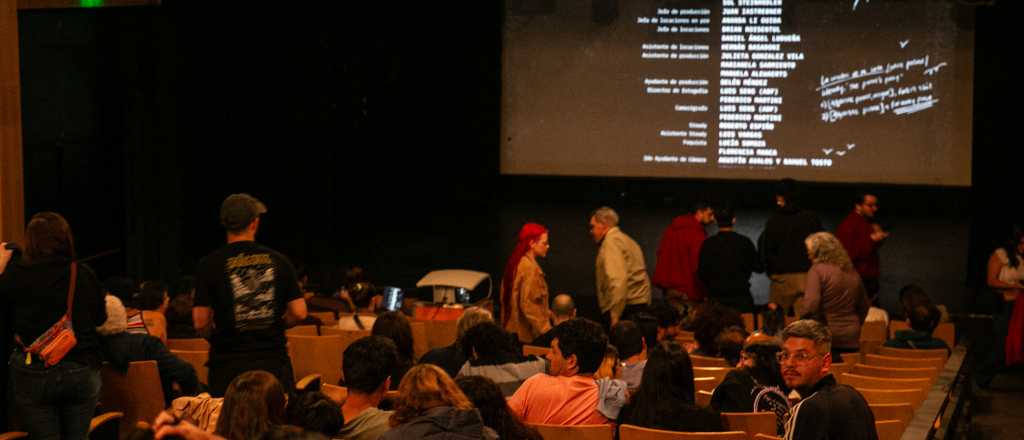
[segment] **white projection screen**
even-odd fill
[[[717,1],[597,0],[506,0],[502,51],[501,173],[519,175],[665,177],[728,179],[776,179],[787,176],[808,181],[970,186],[974,31],[973,9],[948,0],[721,0]]]

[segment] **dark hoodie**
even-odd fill
[[[674,290],[682,294],[690,301],[701,301],[705,296],[705,289],[697,276],[700,247],[707,236],[703,226],[697,221],[693,214],[686,214],[673,219],[672,223],[665,231],[660,241],[654,275],[652,280],[655,285],[668,290]]]
[[[820,220],[813,212],[803,210],[794,206],[786,206],[779,209],[766,223],[765,228],[758,241],[759,252],[765,268],[768,275],[790,273],[798,273],[807,272],[811,265],[804,240],[810,235],[824,230]]]
[[[495,440],[499,437],[491,428],[484,426],[481,416],[476,409],[462,410],[451,407],[437,407],[428,410],[422,415],[411,420],[388,431],[381,436],[380,440],[421,439],[455,440],[468,439],[478,439]]]

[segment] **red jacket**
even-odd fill
[[[697,275],[700,248],[707,235],[703,227],[692,214],[675,217],[672,223],[665,231],[661,239],[658,250],[656,266],[652,283],[664,289],[672,289],[684,294],[689,301],[702,301],[706,294],[706,290]]]
[[[879,279],[880,273],[880,261],[878,251],[881,242],[877,242],[871,239],[871,235],[874,231],[873,226],[865,217],[853,211],[840,223],[836,231],[837,238],[841,241],[857,271],[863,277]]]

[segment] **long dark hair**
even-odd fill
[[[53,260],[74,260],[76,256],[73,235],[69,224],[60,214],[53,212],[41,212],[32,216],[26,228],[26,237],[25,260],[29,263],[43,262]]]
[[[1014,225],[1011,230],[1011,233],[1008,241],[1004,243],[1003,248],[1009,260],[1009,267],[1015,267],[1019,264],[1020,256],[1017,249],[1022,240],[1024,240],[1024,230],[1022,230],[1020,226]]]
[[[285,392],[279,381],[270,373],[260,370],[253,370],[242,374],[233,380],[226,391],[215,433],[229,440],[246,440],[258,438],[273,426],[285,423]]]
[[[644,369],[640,386],[632,398],[632,411],[628,423],[643,426],[658,426],[678,416],[681,407],[694,405],[695,388],[692,364],[688,354],[676,341],[663,341],[658,344],[650,354]]]
[[[526,425],[511,413],[506,400],[500,389],[491,379],[481,376],[463,376],[456,379],[456,383],[479,411],[485,425],[496,431],[500,439],[507,440],[542,440],[541,435],[533,428]]]
[[[387,337],[392,340],[397,347],[399,356],[402,361],[407,361],[411,364],[414,359],[412,330],[409,320],[402,314],[398,312],[385,312],[377,317],[371,331],[371,335]]]

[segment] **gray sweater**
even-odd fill
[[[808,271],[805,290],[800,309],[804,318],[823,319],[832,333],[832,345],[839,348],[852,349],[858,348],[861,328],[870,306],[860,276],[852,269],[843,272],[837,265],[816,262]]]

